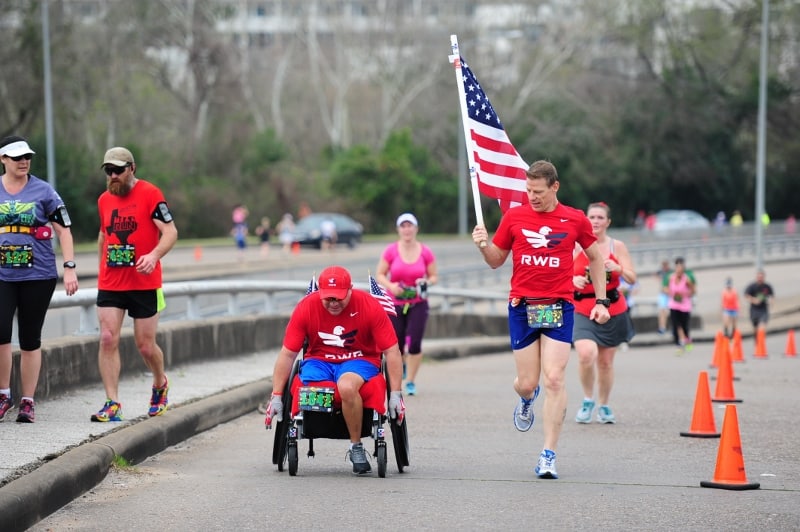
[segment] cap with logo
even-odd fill
[[[418,222],[416,217],[410,213],[402,213],[397,219],[396,223],[397,227],[401,226],[403,222],[409,222],[415,226],[418,226]]]
[[[340,266],[332,266],[323,270],[319,277],[319,294],[322,299],[334,298],[339,299],[344,299],[349,289],[352,288],[352,282],[350,274],[347,269]]]
[[[132,153],[127,149],[123,147],[113,147],[106,152],[104,158],[101,168],[109,164],[114,166],[123,167],[127,165],[135,163]]]

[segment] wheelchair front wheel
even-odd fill
[[[288,444],[288,458],[289,472],[290,476],[296,476],[298,468],[298,463],[299,461],[297,441]]]
[[[383,441],[378,443],[377,448],[377,458],[378,474],[380,478],[385,478],[387,470],[387,450],[385,441]]]

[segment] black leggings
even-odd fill
[[[670,309],[670,317],[672,325],[674,341],[676,345],[680,345],[680,338],[678,333],[678,329],[682,329],[686,337],[689,338],[690,324],[690,313],[676,310],[674,309]]]
[[[48,308],[57,283],[57,279],[53,279],[22,281],[16,282],[0,281],[0,345],[11,343],[13,320],[14,314],[17,313],[19,344],[21,351],[33,351],[41,347],[41,332]]]

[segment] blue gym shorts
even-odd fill
[[[302,361],[299,373],[301,381],[305,385],[316,382],[327,381],[337,382],[343,373],[355,373],[362,377],[365,382],[376,376],[380,372],[380,368],[368,361],[362,359],[350,360],[340,363],[331,363],[323,360],[315,359],[307,359]]]
[[[563,315],[563,326],[556,328],[542,329],[528,327],[526,305],[522,302],[514,308],[509,302],[508,309],[508,319],[511,348],[514,350],[522,349],[534,343],[539,337],[542,334],[552,339],[571,344],[572,340],[574,319],[574,305],[567,301],[562,301]]]

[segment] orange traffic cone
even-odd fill
[[[733,490],[747,490],[760,488],[760,484],[747,482],[742,451],[736,407],[735,405],[727,405],[723,422],[722,435],[719,446],[715,471],[713,481],[701,481],[701,487],[715,488]]]
[[[756,338],[755,351],[753,357],[755,358],[766,359],[768,355],[767,356],[766,344],[765,342],[766,338],[766,334],[764,328],[759,328],[756,333]]]
[[[720,354],[720,362],[718,370],[715,394],[712,398],[712,402],[741,402],[742,400],[735,397],[733,386],[733,372],[732,363],[727,350],[722,350]]]
[[[787,334],[787,341],[785,350],[784,355],[787,357],[797,357],[797,353],[795,343],[794,329],[790,329]]]
[[[202,247],[197,245],[194,249],[194,260],[198,262],[202,260],[203,252]]]
[[[681,436],[689,437],[708,438],[716,438],[720,437],[720,433],[716,431],[712,403],[710,399],[710,393],[707,372],[701,371],[699,375],[693,415],[689,431],[687,432],[679,432]]]
[[[294,242],[291,247],[291,252],[296,255],[300,253],[300,246],[299,242]]]
[[[733,339],[731,343],[731,360],[734,362],[745,362],[745,359],[743,355],[743,349],[741,333],[739,329],[735,329],[733,335]]]
[[[712,361],[710,365],[711,368],[715,368],[719,366],[720,354],[720,349],[728,349],[727,343],[728,341],[723,331],[719,330],[715,336],[714,348],[712,357]]]

